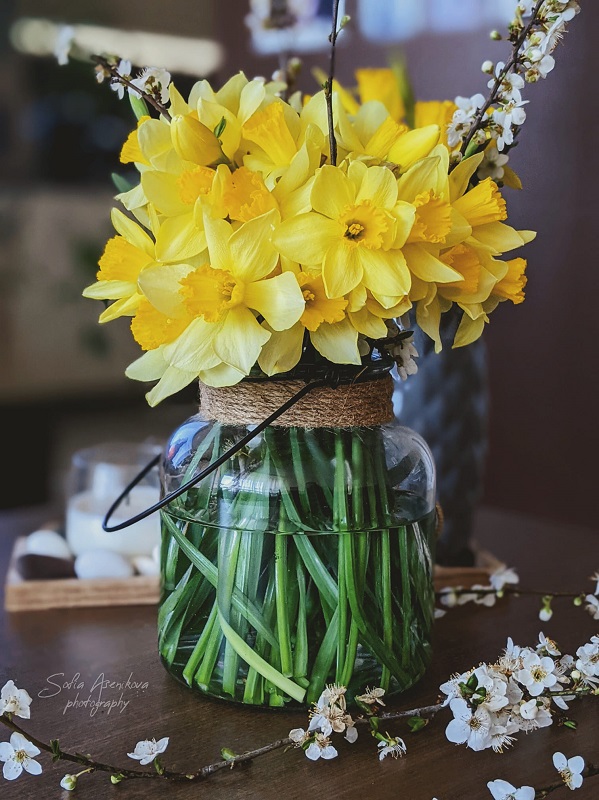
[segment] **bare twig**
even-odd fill
[[[329,140],[330,162],[335,167],[337,160],[337,146],[334,127],[333,102],[333,86],[335,71],[336,47],[337,38],[339,33],[338,26],[339,0],[333,0],[332,19],[332,29],[329,39],[331,43],[329,65],[329,76],[324,88],[327,110],[327,114],[329,133]]]
[[[565,598],[575,599],[584,597],[585,592],[566,592],[546,591],[522,588],[512,585],[506,585],[501,590],[497,590],[490,587],[481,589],[477,589],[460,587],[448,587],[438,591],[434,594],[439,598],[450,595],[455,595],[459,596],[467,594],[482,596],[493,594],[505,595],[508,594],[516,596],[533,596]]]

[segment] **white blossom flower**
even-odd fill
[[[544,653],[545,655],[556,656],[561,656],[561,653],[555,641],[551,639],[546,637],[543,632],[539,632],[539,643],[536,648],[537,653]]]
[[[593,636],[590,642],[578,648],[576,652],[577,659],[576,662],[576,668],[587,683],[599,683],[599,636]]]
[[[443,609],[436,607],[434,610],[434,619],[439,619],[443,617],[447,614],[447,611]]]
[[[535,788],[528,786],[517,788],[510,783],[501,779],[498,779],[487,783],[487,786],[494,800],[534,800],[535,796]]]
[[[459,96],[455,98],[455,102],[457,109],[454,113],[452,120],[447,130],[447,136],[449,147],[452,148],[460,144],[471,128],[478,111],[485,103],[485,97],[481,94],[477,94],[469,98]]]
[[[141,71],[135,79],[131,80],[131,83],[143,92],[152,96],[159,100],[163,105],[169,102],[169,85],[171,81],[171,76],[169,72],[162,68],[156,68],[150,67]],[[136,95],[137,93],[132,89],[128,87],[129,94]]]
[[[585,767],[584,759],[580,756],[575,756],[567,760],[564,754],[560,752],[556,752],[553,756],[553,764],[560,774],[565,784],[572,790],[579,789],[583,782],[583,778],[582,773]]]
[[[502,672],[508,676],[522,668],[522,648],[514,644],[512,638],[508,637],[506,648],[497,663],[497,668]]]
[[[165,737],[157,741],[154,739],[139,741],[136,745],[133,753],[127,753],[129,757],[140,762],[140,765],[144,766],[152,762],[155,758],[166,750],[169,743],[169,738]]]
[[[478,681],[478,686],[476,692],[480,693],[480,689],[484,690],[484,698],[479,707],[484,707],[491,712],[495,712],[500,710],[510,703],[506,695],[508,684],[503,674],[490,672],[490,668],[486,665],[482,665],[473,672]]]
[[[519,577],[515,570],[504,565],[502,565],[491,574],[489,580],[491,587],[497,591],[501,591],[508,584],[519,584]],[[498,158],[507,160],[502,162],[503,164],[507,163],[508,156],[500,156],[498,153]]]
[[[415,360],[419,355],[417,350],[413,342],[413,336],[402,339],[391,347],[390,352],[396,363],[399,376],[402,381],[406,381],[409,375],[415,375],[418,371],[418,367]]]
[[[518,710],[523,721],[518,727],[527,732],[549,726],[554,722],[546,703],[538,701],[534,698],[521,704]]]
[[[531,696],[535,697],[541,694],[545,688],[550,688],[557,683],[557,677],[555,674],[555,662],[549,657],[540,657],[535,653],[529,653],[524,656],[522,664],[523,668],[516,674],[516,680],[527,688]]]
[[[596,571],[593,576],[590,577],[590,580],[596,582],[596,587],[594,593],[595,595],[599,595],[599,571]]]
[[[453,608],[458,604],[459,598],[458,592],[463,588],[459,586],[457,587],[446,587],[440,590],[440,603],[445,606],[449,608]]]
[[[594,620],[599,620],[599,598],[594,595],[589,594],[585,598],[586,603],[585,608],[591,615]]]
[[[401,738],[390,738],[385,741],[379,741],[377,746],[379,747],[378,757],[380,761],[384,760],[389,754],[392,758],[396,759],[404,755],[408,751],[404,742]]]
[[[131,74],[132,66],[130,60],[120,60],[117,70],[118,75],[128,80],[131,80]],[[117,80],[113,78],[109,87],[118,94],[119,99],[123,99],[125,90],[125,86]]]
[[[525,85],[524,79],[518,74],[514,72],[510,72],[503,77],[501,84],[501,89],[500,96],[502,100],[508,101],[514,99],[521,100],[520,91]],[[505,68],[505,63],[500,61],[495,68],[495,76],[488,83],[488,88],[493,89],[497,80],[501,75]]]
[[[333,731],[340,733],[348,729],[349,741],[355,741],[357,736],[352,717],[346,713],[345,688],[332,685],[324,690],[314,707],[308,729],[309,734],[318,730],[325,736],[329,736]]]
[[[460,674],[455,674],[447,681],[440,686],[440,691],[447,695],[446,699],[443,704],[443,706],[449,705],[452,699],[462,697],[462,691],[460,687],[460,684],[468,682],[473,672],[473,670]]]
[[[77,775],[71,774],[66,774],[60,782],[60,787],[67,791],[74,791],[76,787],[77,783]]]
[[[26,690],[18,689],[13,680],[9,680],[2,689],[0,695],[0,714],[12,714],[24,719],[30,719],[30,707],[32,699]]]
[[[0,742],[0,761],[4,762],[3,773],[4,778],[8,780],[14,780],[19,777],[24,770],[30,774],[35,775],[41,774],[42,768],[39,762],[35,761],[34,757],[40,754],[40,750],[30,742],[21,733],[15,732],[11,735],[10,742]]]
[[[385,693],[385,689],[377,687],[373,688],[366,687],[365,693],[355,698],[358,701],[367,705],[371,705],[376,704],[382,706],[386,706],[382,699]]]
[[[526,121],[526,112],[522,106],[530,101],[518,101],[512,100],[494,111],[492,116],[497,134],[497,148],[500,152],[507,146],[511,146],[514,141],[514,127],[520,126]]]
[[[516,740],[513,736],[509,735],[508,730],[505,726],[499,725],[493,725],[491,728],[491,746],[494,752],[499,753],[503,753],[505,748],[511,747]]]
[[[302,728],[297,728],[291,730],[288,735],[296,747],[300,747],[310,738],[310,734]]]
[[[69,60],[69,56],[75,35],[74,27],[67,25],[62,25],[59,29],[55,42],[54,49],[54,55],[61,66],[66,65]]]
[[[457,744],[465,744],[470,748],[476,751],[484,750],[491,745],[491,735],[490,730],[492,721],[491,716],[486,709],[479,707],[473,711],[464,699],[458,697],[450,701],[450,709],[454,715],[454,719],[449,724],[446,729],[446,738],[451,742]]]
[[[509,155],[499,152],[493,142],[484,150],[484,159],[477,171],[478,177],[482,180],[490,177],[495,181],[499,181],[503,180],[505,173],[504,167],[509,163]]]
[[[305,752],[307,758],[313,761],[315,761],[321,758],[328,760],[335,758],[338,754],[337,750],[331,743],[330,739],[322,734],[317,733],[313,742],[308,747]]]

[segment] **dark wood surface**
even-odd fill
[[[256,711],[200,698],[173,681],[163,669],[156,654],[155,609],[145,607],[3,614],[0,629],[0,686],[10,677],[33,696],[32,719],[23,725],[42,739],[59,738],[63,749],[91,752],[98,759],[131,767],[136,765],[126,755],[140,738],[171,737],[165,761],[172,769],[189,770],[217,759],[222,745],[240,752],[286,735],[291,727],[305,726],[306,714]],[[375,742],[364,731],[355,746],[341,741],[337,760],[311,763],[298,751],[270,753],[247,768],[223,771],[202,785],[165,784],[161,781],[132,782],[113,788],[105,775],[84,776],[75,795],[81,798],[164,798],[175,800],[202,797],[218,800],[325,797],[330,798],[371,798],[375,800],[483,800],[490,797],[485,782],[498,778],[539,788],[558,778],[550,760],[555,750],[599,762],[599,714],[593,698],[573,705],[572,716],[580,723],[577,732],[555,726],[527,736],[522,735],[509,754],[478,753],[448,744],[443,733],[450,714],[442,711],[425,731],[414,736],[398,723],[390,729],[405,737],[409,754],[401,760],[377,762]],[[565,652],[572,652],[597,632],[598,624],[569,601],[556,602],[554,618],[548,623],[538,621],[538,602],[528,598],[509,598],[492,609],[469,606],[454,610],[436,624],[434,661],[427,676],[415,689],[388,705],[396,709],[434,703],[440,683],[452,673],[466,669],[483,660],[495,660],[510,635],[519,645],[535,644],[540,629],[558,641]],[[599,565],[599,540],[597,530],[568,527],[484,509],[477,518],[478,541],[520,571],[523,586],[557,590],[590,590],[589,576]],[[52,698],[37,697],[44,688],[57,691],[46,679],[61,673],[52,681],[71,681],[78,673],[86,687],[79,695],[86,698],[94,681],[102,674],[109,680],[147,682],[148,689],[125,690],[126,709],[92,715],[84,708],[64,707],[78,695],[76,689],[64,689]],[[42,755],[44,771],[40,777],[24,775],[12,784],[0,779],[0,798],[67,798],[58,785],[64,773],[72,770],[65,764],[53,765]],[[42,520],[42,512],[25,513],[0,513],[0,574],[4,571],[13,538]],[[576,793],[576,800],[595,800],[599,795],[599,778],[593,778]],[[120,691],[106,689],[103,699],[119,699]],[[568,797],[570,791],[564,787],[550,797]],[[7,740],[7,732],[0,731],[0,740]]]

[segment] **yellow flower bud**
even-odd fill
[[[175,115],[170,122],[172,143],[176,152],[183,160],[191,162],[201,166],[207,166],[215,164],[224,158],[221,146],[216,136],[211,130],[198,120],[189,115]]]

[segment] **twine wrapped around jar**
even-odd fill
[[[391,376],[386,375],[382,378],[361,382],[344,383],[335,388],[327,387],[317,388],[298,402],[272,424],[279,426],[288,427],[315,428],[334,427],[345,428],[373,426],[390,422],[394,417],[392,401],[393,383]],[[214,388],[200,383],[200,411],[204,418],[226,424],[259,424],[306,385],[302,380],[283,380],[279,381],[254,381],[242,382],[234,386]]]

